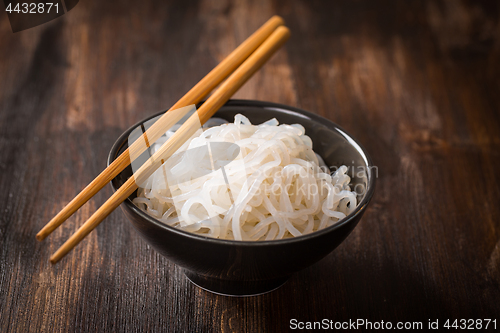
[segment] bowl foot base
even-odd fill
[[[277,289],[287,282],[289,276],[277,279],[256,281],[237,281],[217,279],[199,275],[189,271],[184,271],[187,278],[195,285],[205,290],[219,295],[239,297],[251,296],[255,296],[271,292]]]

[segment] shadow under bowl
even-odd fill
[[[303,236],[280,240],[253,242],[215,239],[194,234],[171,227],[148,215],[132,203],[135,193],[121,204],[122,210],[145,241],[161,254],[184,269],[186,275],[193,283],[206,290],[223,295],[240,296],[256,295],[271,291],[285,283],[292,274],[317,262],[335,249],[353,230],[361,218],[373,194],[375,182],[375,176],[372,172],[373,165],[370,158],[363,148],[345,131],[331,121],[317,115],[289,106],[267,102],[248,100],[230,100],[214,115],[232,122],[236,114],[240,113],[248,117],[252,124],[259,124],[274,117],[281,123],[289,124],[300,123],[306,130],[306,134],[312,139],[314,151],[320,155],[328,166],[338,167],[342,165],[348,166],[352,186],[358,194],[358,204],[354,212],[335,225]],[[128,147],[128,137],[134,128],[154,117],[165,113],[160,112],[133,126],[122,134],[113,146],[108,157],[108,165]],[[133,173],[130,165],[110,182],[115,192]]]

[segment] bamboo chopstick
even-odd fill
[[[54,264],[62,258],[96,227],[105,218],[138,188],[137,183],[141,183],[147,179],[153,172],[161,166],[162,162],[166,160],[187,140],[197,131],[199,122],[204,123],[253,75],[290,36],[288,28],[282,26],[277,28],[255,52],[237,69],[229,77],[211,97],[198,109],[197,113],[193,114],[156,153],[137,170],[89,219],[51,256],[50,261]]]
[[[260,45],[274,32],[276,28],[284,24],[283,18],[277,16],[273,16],[262,26],[210,72],[176,103],[156,122],[143,134],[149,142],[155,142],[163,133],[180,119],[175,117],[171,118],[171,111],[189,105],[198,103],[205,97],[245,60]],[[137,140],[97,177],[70,202],[48,223],[39,231],[35,238],[40,241],[44,239],[73,214],[84,204],[122,171],[126,167],[131,163],[131,157],[134,158],[140,155],[146,148],[141,142],[141,140]]]

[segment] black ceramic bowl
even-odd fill
[[[132,203],[135,193],[120,206],[140,235],[158,252],[185,269],[186,276],[195,284],[205,289],[216,293],[239,296],[254,295],[270,291],[282,285],[292,274],[317,262],[335,249],[350,233],[358,223],[373,194],[375,177],[372,173],[372,163],[370,157],[356,141],[340,127],[328,120],[317,115],[292,107],[273,103],[247,100],[230,100],[214,115],[232,122],[236,113],[242,113],[254,124],[258,124],[274,117],[281,123],[293,124],[298,123],[304,126],[307,134],[313,141],[313,149],[322,156],[328,166],[336,166],[345,165],[356,172],[352,184],[360,194],[358,198],[358,205],[354,212],[337,224],[322,230],[306,235],[290,239],[253,242],[214,239],[186,232],[166,225],[143,212]],[[127,148],[127,139],[132,130],[137,127],[140,123],[124,132],[113,146],[108,158],[108,164]],[[130,166],[112,181],[112,186],[115,191],[132,175]],[[145,120],[152,118],[163,113],[158,113]],[[365,170],[365,177],[361,174]]]

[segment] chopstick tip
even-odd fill
[[[53,265],[57,263],[57,262],[61,259],[57,257],[56,254],[53,254],[50,258],[50,263]]]
[[[271,17],[271,19],[277,21],[277,23],[281,24],[279,25],[284,25],[285,23],[284,19],[280,16],[279,15],[275,15]]]
[[[282,34],[287,37],[285,38],[288,39],[290,37],[291,33],[289,29],[285,26],[279,26],[275,31],[275,33],[280,34]]]

